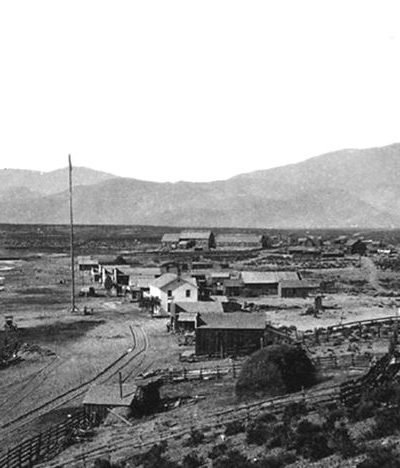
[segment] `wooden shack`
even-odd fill
[[[220,356],[233,355],[248,354],[255,351],[265,344],[266,324],[265,314],[252,313],[234,312],[227,314],[201,314],[199,318],[199,324],[196,330],[196,355],[222,355]]]
[[[83,404],[86,411],[103,421],[111,411],[118,409],[124,411],[124,417],[138,417],[144,414],[150,414],[158,410],[160,403],[160,393],[159,389],[162,383],[160,378],[138,380],[133,384],[113,384],[95,385],[90,388],[84,397]]]
[[[362,256],[366,254],[367,248],[366,244],[361,240],[359,239],[352,239],[354,240],[349,240],[346,244],[346,253],[353,255],[362,255]]]

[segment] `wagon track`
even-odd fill
[[[103,384],[109,381],[120,372],[126,369],[132,373],[136,370],[140,369],[144,359],[137,363],[134,361],[140,356],[144,355],[148,348],[149,344],[147,336],[142,327],[134,327],[132,329],[134,336],[134,347],[123,354],[116,360],[91,379],[45,402],[39,406],[3,424],[0,430],[0,440],[7,436],[9,436],[18,431],[23,431],[23,426],[36,420],[42,416],[82,397],[92,385]]]

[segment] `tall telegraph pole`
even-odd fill
[[[69,191],[70,213],[70,246],[71,268],[71,279],[72,283],[71,288],[71,312],[75,312],[77,308],[75,304],[75,271],[74,248],[74,239],[73,216],[73,208],[72,185],[72,168],[71,157],[69,154],[68,158],[69,164]]]

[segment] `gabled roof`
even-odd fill
[[[181,280],[180,281],[191,285],[197,288],[197,283],[195,279],[190,276],[186,276],[182,275],[183,276],[178,277],[178,275],[173,273],[166,273],[155,279],[151,283],[151,285],[160,289],[162,289],[174,282],[177,282],[179,278]]]
[[[216,243],[227,243],[225,242],[232,243],[258,243],[262,242],[264,236],[261,234],[256,234],[236,233],[230,234],[218,234],[216,237]]]
[[[79,265],[86,265],[84,264],[91,265],[95,264],[97,265],[99,263],[97,259],[95,259],[90,256],[78,256],[77,259]]]
[[[255,313],[233,312],[232,313],[218,314],[201,314],[199,328],[216,329],[237,329],[262,330],[266,328],[266,318],[265,314]]]
[[[134,277],[154,277],[154,278],[161,275],[161,269],[158,267],[138,267],[122,266],[118,266],[118,270],[123,274]]]
[[[221,302],[208,301],[201,301],[191,302],[177,302],[175,305],[184,311],[190,313],[223,313],[224,311],[223,307]]]
[[[306,289],[316,289],[320,287],[320,285],[316,282],[305,280],[296,280],[294,281],[281,281],[280,284],[281,288]]]
[[[177,320],[179,322],[196,322],[197,320],[198,315],[197,313],[187,312],[180,312]]]
[[[112,406],[130,406],[136,397],[138,388],[136,385],[123,385],[122,399],[121,397],[119,385],[113,384],[115,385],[96,385],[91,387],[86,394],[82,404]]]
[[[199,231],[185,230],[187,231],[182,231],[178,237],[182,240],[197,240],[195,239],[204,240],[208,240],[210,237],[212,233],[210,230],[206,231]]]
[[[346,246],[351,247],[359,243],[365,243],[362,240],[358,239],[351,239],[346,242]]]
[[[172,242],[170,243],[179,242],[180,237],[179,233],[165,233],[162,238],[161,242]]]
[[[289,271],[278,271],[264,272],[248,271],[244,271],[240,273],[244,284],[273,284],[278,283],[281,281],[300,280],[299,276],[297,272]]]

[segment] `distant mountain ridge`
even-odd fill
[[[153,225],[276,228],[392,228],[400,226],[400,143],[380,148],[342,150],[311,158],[301,163],[239,175],[226,180],[204,183],[183,182],[171,183],[159,183],[118,177],[84,168],[74,168],[74,206],[75,222],[82,224],[146,224]],[[68,169],[43,174],[29,171],[0,170],[0,223],[44,223],[55,224],[68,222]]]

